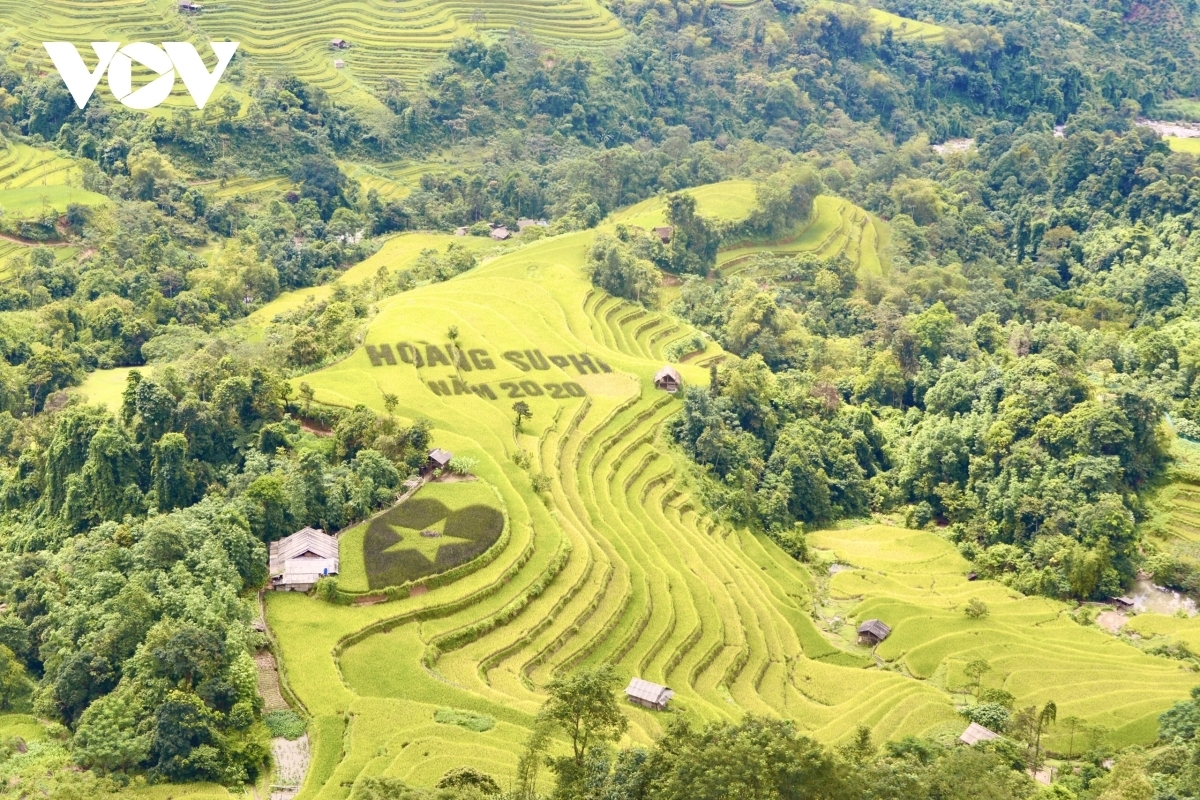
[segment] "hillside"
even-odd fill
[[[1200,776],[1200,142],[1191,123],[1200,108],[1200,11],[1181,0],[1104,4],[959,0],[530,0],[472,5],[450,0],[0,1],[0,652],[0,797],[336,800],[832,800],[1191,800]],[[240,43],[208,105],[197,110],[183,86],[145,113],[115,102],[104,77],[81,110],[40,44],[71,41],[90,65],[89,42],[191,42],[210,66],[208,42]]]

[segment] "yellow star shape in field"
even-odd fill
[[[451,536],[447,536],[443,533],[446,520],[443,519],[425,528],[417,529],[392,525],[391,529],[400,536],[400,540],[387,548],[383,552],[392,552],[406,550],[416,550],[432,564],[436,562],[437,554],[442,546],[468,542],[472,540]],[[421,530],[434,530],[444,535],[436,537],[421,536]]]

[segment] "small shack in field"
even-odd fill
[[[633,676],[625,692],[630,702],[653,710],[664,711],[675,692],[669,688]]]
[[[1130,597],[1126,596],[1122,596],[1111,599],[1116,610],[1127,611],[1134,609],[1134,600]]]
[[[203,6],[194,2],[191,0],[179,0],[178,5],[178,9],[180,13],[189,14],[197,14],[203,10]]]
[[[673,232],[673,226],[660,226],[653,229],[654,234],[658,237],[663,244],[668,244],[672,238]]]
[[[519,233],[523,233],[527,228],[534,227],[548,227],[548,222],[543,219],[535,220],[528,218],[523,218],[518,220],[517,224]]]
[[[422,470],[422,474],[428,475],[437,470],[442,470],[446,468],[453,457],[452,452],[439,448],[435,448],[429,452],[425,466]]]
[[[344,50],[350,48],[350,43],[344,39],[338,38],[334,38],[329,43],[329,50]]]
[[[654,376],[653,381],[656,388],[667,392],[673,394],[679,391],[682,387],[682,378],[677,369],[670,365],[664,365]]]
[[[891,628],[876,618],[864,621],[857,629],[859,643],[874,646],[883,641],[891,633]]]
[[[977,723],[972,722],[958,739],[960,743],[970,746],[972,746],[982,741],[988,741],[1000,738],[998,734]]]
[[[490,233],[491,238],[498,241],[502,241],[508,239],[511,235],[508,229],[504,226],[493,227]]]
[[[288,591],[308,591],[321,577],[337,574],[339,570],[339,551],[336,537],[325,534],[322,530],[308,527],[269,545],[269,567],[272,589]]]

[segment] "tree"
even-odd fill
[[[685,193],[677,193],[667,197],[667,219],[672,228],[667,257],[670,271],[679,274],[706,275],[715,264],[721,236],[714,224],[696,213],[696,202],[694,197]]]
[[[843,767],[814,740],[797,734],[793,724],[787,721],[748,716],[738,724],[714,723],[699,731],[692,730],[685,722],[673,724],[652,760],[656,772],[655,795],[663,800],[727,800],[732,797],[750,800],[827,800],[849,796],[851,785]]]
[[[188,469],[187,460],[187,438],[181,433],[167,433],[155,444],[151,471],[152,484],[157,496],[157,505],[160,511],[167,511],[190,504],[194,486],[194,481]]]
[[[1075,715],[1071,715],[1064,718],[1061,722],[1068,728],[1069,738],[1067,758],[1069,763],[1073,759],[1074,753],[1073,743],[1076,730],[1086,722],[1081,718]]]
[[[1176,268],[1159,266],[1151,269],[1145,279],[1143,294],[1143,303],[1148,311],[1155,311],[1171,305],[1177,295],[1186,300],[1188,292],[1187,282],[1183,275]]]
[[[574,768],[582,770],[585,756],[591,747],[618,740],[628,727],[628,721],[618,706],[616,694],[620,681],[612,665],[604,665],[593,669],[581,671],[571,676],[557,678],[547,686],[550,696],[539,713],[539,720],[561,730],[571,742],[572,754],[568,760]]]
[[[315,391],[309,383],[302,381],[299,385],[299,393],[304,402],[304,413],[309,413],[315,394]]]
[[[979,658],[968,663],[964,668],[964,674],[971,680],[975,687],[975,693],[978,694],[980,689],[982,677],[991,670],[991,665],[985,660]]]
[[[11,711],[28,696],[32,686],[21,663],[10,649],[4,645],[0,645],[0,711]]]
[[[965,615],[973,619],[979,619],[987,616],[989,612],[986,603],[978,598],[971,598],[964,610]]]
[[[524,401],[519,401],[513,404],[512,408],[516,415],[515,422],[515,429],[520,432],[523,419],[532,419],[532,411],[529,405]]]
[[[751,218],[752,226],[767,237],[780,237],[798,223],[809,219],[816,198],[823,189],[820,178],[811,168],[801,167],[790,171],[777,173],[758,184],[756,188],[757,206]]]
[[[1034,706],[1027,707],[1016,714],[1013,719],[1013,728],[1019,737],[1027,743],[1027,763],[1030,770],[1036,772],[1042,764],[1043,754],[1040,745],[1041,737],[1045,730],[1056,721],[1057,709],[1054,702],[1049,701],[1039,710]]]
[[[335,161],[322,154],[313,154],[304,157],[293,171],[291,176],[293,181],[300,184],[302,197],[313,200],[319,209],[322,219],[329,220],[337,206],[344,201],[343,193],[348,184],[348,180]]]
[[[394,412],[398,405],[399,399],[397,395],[393,393],[383,393],[383,399],[384,405],[389,417],[394,416]]]
[[[650,261],[637,255],[628,244],[609,234],[598,234],[588,252],[587,268],[593,285],[615,296],[650,305],[656,301],[660,282],[659,272]]]

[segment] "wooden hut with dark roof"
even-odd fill
[[[865,621],[857,627],[858,639],[859,643],[874,646],[878,644],[888,637],[891,631],[890,627],[877,619],[870,619]]]
[[[665,711],[668,703],[675,693],[670,688],[635,677],[633,677],[625,691],[626,695],[630,702],[652,710]]]
[[[682,377],[677,369],[670,365],[664,365],[654,376],[653,381],[656,388],[667,392],[673,394],[677,392],[682,388],[683,382]]]
[[[428,475],[437,470],[442,470],[446,468],[453,457],[452,452],[439,448],[435,448],[429,452],[426,464],[422,470],[422,474]]]

